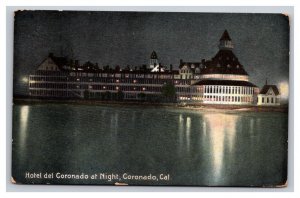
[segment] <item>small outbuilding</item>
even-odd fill
[[[257,105],[262,105],[269,106],[280,105],[280,93],[276,85],[269,85],[266,83],[261,90],[258,95],[258,101]]]

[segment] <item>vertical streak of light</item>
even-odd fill
[[[253,139],[254,125],[254,120],[252,117],[250,120],[249,130],[250,136],[250,143],[251,149],[252,149],[254,145],[253,146],[254,141],[253,143],[254,137]]]
[[[189,117],[187,117],[186,122],[186,142],[187,150],[188,154],[190,150],[190,137],[191,123],[191,118]]]
[[[20,148],[22,151],[26,148],[25,146],[27,135],[27,130],[29,111],[29,106],[21,106],[20,111],[20,129],[19,134],[20,144]]]
[[[111,115],[110,124],[110,129],[114,130],[113,131],[112,135],[117,135],[117,133],[119,125],[118,120],[119,114],[118,110],[116,113]]]
[[[205,137],[207,135],[207,131],[206,122],[203,122],[203,128],[202,129]]]
[[[115,125],[115,135],[117,135],[119,127],[119,112],[116,112],[115,117],[115,121],[114,119]]]
[[[253,124],[254,126],[254,121],[252,117],[250,120],[250,127],[249,131],[252,136],[253,132],[253,126],[254,128]]]
[[[179,117],[179,124],[178,131],[179,141],[179,145],[178,150],[179,148],[179,153],[180,155],[183,147],[183,138],[184,124],[184,120],[182,114],[180,114]]]
[[[204,115],[204,117],[205,122],[207,122],[209,126],[210,130],[209,132],[210,136],[210,141],[212,157],[211,159],[212,161],[212,169],[215,181],[219,181],[222,177],[222,169],[224,165],[223,163],[224,159],[225,141],[227,138],[229,144],[230,152],[232,152],[232,148],[233,148],[236,131],[236,125],[237,119],[238,117],[234,115],[224,114],[208,114]],[[229,136],[230,137],[225,137],[225,136]]]
[[[226,133],[227,144],[229,148],[229,152],[232,153],[233,153],[234,146],[235,142],[236,134],[236,125],[238,118],[238,116],[236,115],[226,115],[225,122],[226,120],[225,127]]]

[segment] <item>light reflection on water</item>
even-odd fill
[[[252,118],[250,118],[250,122],[249,133],[252,134],[253,134],[254,130],[253,132],[254,128],[254,119]]]
[[[209,127],[209,137],[207,141],[211,142],[210,143],[210,145],[212,160],[212,173],[214,176],[215,181],[217,181],[222,177],[221,172],[222,174],[222,171],[225,147],[229,147],[229,153],[233,151],[232,150],[234,146],[236,131],[236,124],[238,120],[238,116],[229,114],[206,114],[205,116],[204,114],[204,119],[205,123],[207,123]]]
[[[155,172],[171,174],[173,179],[169,184],[180,185],[226,185],[228,181],[232,185],[249,185],[256,181],[263,182],[264,178],[258,173],[264,164],[270,164],[264,175],[278,179],[282,174],[279,170],[285,171],[282,167],[282,162],[285,158],[277,153],[286,148],[286,137],[284,133],[287,128],[278,128],[275,123],[281,123],[280,126],[287,126],[286,114],[272,114],[258,113],[237,114],[202,112],[182,110],[170,110],[155,108],[129,108],[107,107],[43,105],[39,106],[31,106],[21,105],[14,108],[14,116],[19,115],[18,119],[14,120],[14,130],[16,147],[18,151],[13,154],[15,159],[22,155],[25,159],[16,163],[17,170],[28,169],[27,161],[44,171],[45,166],[52,171],[68,170],[73,171],[100,171],[99,167],[108,172],[124,171],[139,174],[147,174]],[[272,150],[277,150],[276,154],[272,154]],[[274,170],[279,173],[274,175]],[[39,151],[40,155],[34,155]],[[49,150],[55,154],[49,154]],[[42,160],[39,156],[45,156]],[[39,145],[47,145],[43,147]]]
[[[119,119],[118,121],[119,117],[119,113],[117,112],[113,114],[110,119],[110,128],[113,133],[113,135],[117,135],[119,127]]]
[[[179,146],[177,147],[180,155],[181,151],[182,153],[182,149],[184,145],[183,144],[183,137],[184,133],[183,135],[184,129],[184,122],[183,115],[181,114],[179,114],[179,118],[178,122],[179,124],[178,128],[178,132]]]
[[[186,129],[185,131],[186,135],[185,139],[186,138],[187,151],[189,154],[190,150],[190,140],[191,142],[190,138],[191,139],[190,135],[191,131],[191,119],[192,118],[188,117],[186,119]]]
[[[202,122],[201,120],[203,126],[203,130],[202,128],[204,136],[206,136],[207,130],[206,126],[206,122]]]
[[[25,152],[26,148],[25,146],[26,144],[27,133],[27,129],[29,113],[29,106],[27,105],[20,107],[20,127],[19,136],[21,137],[19,137],[21,149]]]

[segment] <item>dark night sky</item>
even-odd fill
[[[27,94],[27,85],[22,80],[25,76],[34,71],[45,57],[51,52],[58,56],[65,55],[79,59],[81,63],[88,61],[98,62],[100,66],[109,64],[111,66],[119,65],[124,66],[128,64],[136,66],[148,64],[150,55],[153,50],[157,52],[159,61],[164,65],[172,64],[178,68],[180,58],[186,61],[199,61],[212,58],[218,50],[218,43],[223,31],[227,29],[235,45],[234,52],[250,76],[250,80],[261,88],[267,78],[270,83],[277,84],[283,81],[288,81],[289,53],[289,25],[288,18],[283,15],[275,14],[249,14],[183,13],[131,12],[77,12],[37,11],[22,11],[15,14],[14,44],[14,94]]]

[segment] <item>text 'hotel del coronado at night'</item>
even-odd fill
[[[280,105],[280,94],[276,86],[266,84],[260,93],[258,87],[249,81],[249,76],[245,69],[233,52],[233,43],[227,31],[225,30],[219,41],[219,50],[215,56],[210,60],[203,59],[199,62],[187,62],[180,60],[179,69],[173,69],[173,66],[165,67],[159,63],[157,55],[154,50],[151,55],[149,65],[144,65],[140,67],[132,67],[128,66],[124,68],[117,66],[113,68],[106,66],[99,68],[98,64],[89,62],[80,65],[78,60],[73,61],[65,57],[57,57],[50,53],[48,57],[41,63],[36,71],[29,76],[29,94],[31,97],[46,98],[79,98],[100,99],[109,95],[117,95],[122,93],[122,100],[147,100],[152,101],[161,96],[163,87],[167,84],[172,85],[175,89],[176,93],[175,97],[177,102],[190,102],[195,103],[218,104],[261,105]]]

